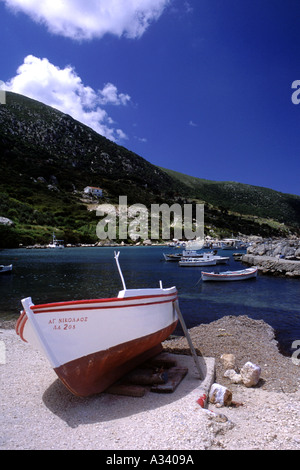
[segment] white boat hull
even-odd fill
[[[231,271],[220,273],[206,272],[202,272],[201,279],[204,281],[236,281],[245,280],[258,277],[257,276],[257,271],[258,271],[257,267],[252,267],[254,268],[248,268],[244,270],[236,271]]]
[[[101,392],[127,372],[141,362],[157,353],[161,350],[161,344],[175,329],[178,319],[173,303],[177,301],[177,291],[175,287],[168,289],[157,289],[125,290],[120,292],[117,298],[55,303],[34,306],[30,298],[22,300],[24,309],[17,323],[16,332],[24,341],[32,344],[45,354],[56,373],[69,390],[76,395],[85,396]]]
[[[181,259],[181,261],[179,261],[179,266],[184,267],[188,267],[192,266],[196,267],[207,266],[213,266],[217,264],[216,260],[214,259],[204,259],[192,258],[194,259],[184,258],[186,259]]]
[[[211,253],[199,253],[195,251],[185,250],[182,255],[178,254],[167,254],[163,253],[165,261],[178,261],[180,266],[212,266],[218,264],[225,264],[229,261],[229,257],[224,257]]]
[[[0,265],[0,274],[9,273],[12,271],[12,263],[11,265],[3,266],[5,265]]]

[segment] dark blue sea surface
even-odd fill
[[[165,287],[177,286],[179,294],[180,307],[188,328],[204,323],[208,323],[228,315],[246,315],[254,319],[262,319],[275,329],[280,346],[288,354],[293,353],[292,344],[294,340],[300,340],[300,280],[262,275],[258,275],[257,279],[237,282],[204,282],[200,280],[202,270],[223,271],[230,269],[240,269],[244,267],[240,262],[234,260],[231,251],[219,251],[220,255],[230,256],[229,264],[202,268],[196,267],[181,267],[175,262],[167,262],[163,260],[163,253],[175,251],[165,247],[120,247],[120,262],[127,288],[158,287],[160,279]],[[0,317],[7,319],[16,317],[21,309],[21,299],[30,296],[35,304],[41,303],[116,296],[122,285],[114,258],[115,247],[67,248],[61,250],[18,249],[0,251],[0,264],[13,264],[13,274],[0,276]],[[182,334],[180,325],[175,333]]]

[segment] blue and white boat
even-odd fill
[[[218,273],[212,272],[202,272],[201,277],[202,281],[237,281],[249,279],[258,277],[257,276],[258,268],[255,266],[241,270],[235,271],[227,271]]]

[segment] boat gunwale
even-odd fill
[[[39,305],[33,305],[29,307],[35,315],[45,314],[49,313],[56,314],[78,311],[111,309],[150,306],[178,301],[178,291],[176,290],[175,292],[157,295],[138,296],[123,298],[97,299],[73,301]],[[28,342],[24,337],[23,333],[28,319],[27,313],[23,310],[19,317],[15,328],[16,332],[24,342]],[[131,304],[128,305],[128,301],[151,299],[155,297],[156,301]],[[99,303],[106,303],[106,305],[98,305],[94,307],[87,305],[84,307],[80,307],[76,308],[76,305]],[[111,302],[115,301],[119,302],[126,301],[126,304],[120,305],[107,305],[107,301]],[[72,308],[58,308],[58,307],[70,306]],[[40,311],[35,311],[36,308],[42,310]],[[49,307],[57,307],[52,309]]]
[[[129,307],[129,305],[107,305],[103,306],[102,304],[119,303],[124,302],[128,303],[129,302],[150,299],[155,299],[164,298],[165,300],[153,302],[154,303],[164,303],[177,300],[178,298],[178,294],[177,290],[171,293],[162,294],[134,296],[128,297],[120,297],[97,299],[92,299],[72,301],[59,302],[34,305],[30,307],[32,311],[36,314],[45,312],[44,308],[45,309],[51,309],[48,311],[55,312],[64,311],[59,309],[61,307],[74,307],[82,305],[86,305],[86,307],[79,307],[78,309],[84,310],[87,309],[92,310],[92,309],[115,308]],[[133,306],[151,305],[153,303],[137,303],[137,304]],[[90,304],[96,304],[100,304],[100,305],[94,307]],[[51,310],[53,308],[57,308],[57,310]],[[64,310],[73,310],[72,308]]]

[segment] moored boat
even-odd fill
[[[184,267],[195,266],[193,267],[209,266],[213,266],[217,264],[216,260],[212,258],[208,257],[209,258],[181,258],[181,260],[179,262],[179,266]]]
[[[193,255],[189,257],[187,256],[182,257],[178,264],[181,266],[193,266],[197,267],[202,266],[213,266],[217,264],[225,264],[228,262],[229,258],[230,257],[226,257],[220,256],[214,253],[202,253],[198,256],[193,256]]]
[[[163,254],[165,261],[173,261],[178,262],[181,258],[181,254],[175,254],[177,253],[173,254],[174,253],[170,254],[169,254],[163,253]]]
[[[73,394],[80,396],[86,396],[102,392],[130,370],[162,350],[161,344],[174,330],[178,321],[176,310],[178,299],[176,287],[140,289],[127,289],[122,274],[118,265],[123,284],[123,288],[115,298],[72,301],[34,305],[30,297],[22,300],[23,309],[16,325],[16,331],[22,340],[36,346],[47,358],[60,379]],[[115,254],[117,265],[119,254]]]
[[[195,251],[185,250],[180,254],[167,254],[163,253],[165,261],[178,261],[180,266],[203,266],[219,264],[225,264],[229,261],[229,257],[224,256],[220,256],[216,254],[218,252],[200,253]]]
[[[52,242],[50,242],[47,246],[47,248],[54,249],[63,249],[64,247],[63,240],[58,240],[53,232]]]
[[[229,271],[217,273],[211,272],[202,272],[201,277],[202,281],[237,281],[249,279],[258,277],[257,276],[258,269],[255,265],[254,267],[248,268],[241,270],[233,271]]]
[[[10,265],[6,265],[8,266],[2,265],[0,265],[0,274],[8,274],[12,272],[12,264]]]

